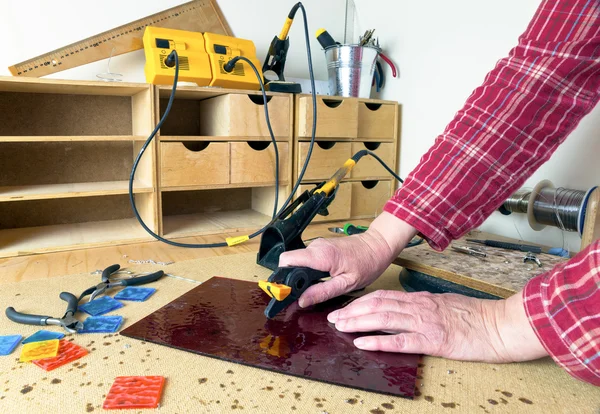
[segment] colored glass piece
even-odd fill
[[[25,344],[33,342],[37,342],[49,340],[54,339],[60,339],[64,338],[65,334],[60,332],[56,332],[44,330],[40,330],[25,339],[22,343]]]
[[[353,340],[369,333],[353,334],[339,332],[326,319],[327,314],[348,304],[354,298],[347,296],[342,296],[307,309],[300,309],[296,303],[287,308],[273,319],[267,320],[263,313],[270,299],[255,283],[237,280],[214,277],[143,319],[122,331],[121,335],[172,347],[203,355],[287,374],[344,386],[412,398],[414,394],[419,355],[364,351],[354,347]]]
[[[84,321],[84,325],[83,329],[78,332],[80,333],[110,333],[118,331],[123,321],[123,316],[95,316],[93,317],[89,317]]]
[[[158,407],[162,394],[165,382],[165,378],[161,376],[123,376],[116,378],[103,404],[103,409],[121,409],[144,408],[154,408]]]
[[[122,303],[108,296],[104,296],[93,300],[81,305],[78,308],[78,310],[85,312],[92,316],[99,316],[120,308],[124,306]]]
[[[142,302],[146,300],[153,294],[156,292],[156,288],[132,287],[126,287],[126,288],[117,293],[114,298],[116,299]]]
[[[6,336],[0,336],[0,355],[4,356],[11,354],[23,337],[20,335],[8,335]]]
[[[59,339],[53,339],[45,341],[37,342],[33,342],[23,345],[19,361],[22,362],[29,362],[29,361],[47,358],[51,358],[56,356],[58,352],[59,346]]]
[[[63,339],[59,340],[59,347],[57,357],[35,360],[34,359],[33,363],[46,371],[50,371],[76,360],[88,354],[88,351],[84,348],[70,341]]]

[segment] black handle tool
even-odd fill
[[[494,240],[486,240],[470,239],[465,240],[469,242],[481,244],[486,246],[519,251],[535,253],[542,253],[542,249],[538,246],[529,245],[498,241]]]
[[[5,312],[7,317],[12,321],[17,323],[31,325],[38,325],[43,326],[48,325],[61,326],[70,333],[75,333],[82,329],[83,329],[83,323],[73,317],[77,311],[78,305],[78,298],[69,292],[63,292],[59,295],[61,299],[67,302],[67,310],[62,318],[54,318],[49,316],[45,316],[32,314],[27,314],[16,311],[13,307],[8,307]]]
[[[108,289],[121,286],[132,286],[146,284],[159,280],[165,273],[161,270],[148,275],[126,279],[117,279],[111,280],[111,275],[120,269],[120,265],[114,264],[103,270],[102,275],[102,283],[87,289],[79,296],[79,301],[84,297],[91,294],[90,301],[92,301],[98,296],[103,293]]]

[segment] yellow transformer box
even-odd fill
[[[156,85],[168,85],[173,84],[175,69],[165,64],[165,60],[172,50],[176,50],[179,58],[179,81],[194,82],[199,86],[209,86],[255,90],[259,90],[259,83],[254,72],[247,62],[241,61],[237,62],[232,72],[228,73],[223,69],[224,65],[234,57],[241,56],[248,58],[258,69],[260,65],[256,57],[256,50],[253,41],[233,37],[209,33],[203,33],[155,27],[146,27],[143,39],[144,49],[146,61],[144,70],[147,82]]]

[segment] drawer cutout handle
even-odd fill
[[[330,108],[336,108],[340,106],[343,102],[342,100],[339,100],[325,99],[323,97],[322,101],[324,104],[325,105]]]
[[[336,142],[328,141],[317,141],[316,143],[321,149],[326,150],[332,149],[335,146]]]
[[[364,146],[369,150],[374,151],[380,147],[381,143],[379,142],[363,142]]]
[[[377,180],[367,180],[365,181],[361,181],[362,186],[366,189],[372,189],[376,187],[378,185],[379,181]]]
[[[192,152],[200,152],[204,150],[209,146],[211,142],[209,141],[186,141],[182,142],[182,144],[186,149]]]
[[[248,97],[254,104],[264,106],[264,99],[262,95],[247,95]],[[269,103],[273,97],[271,96],[267,96],[267,103]]]
[[[253,150],[258,151],[262,151],[268,148],[271,144],[271,142],[265,141],[248,141],[247,143]]]
[[[365,107],[372,111],[376,111],[380,109],[382,105],[381,103],[372,103],[364,102]]]

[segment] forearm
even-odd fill
[[[558,146],[597,103],[600,84],[600,61],[596,58],[600,45],[600,28],[598,12],[589,1],[546,0],[540,6],[530,25],[508,57],[499,61],[480,87],[475,90],[455,117],[388,204],[385,209],[419,230],[436,250],[443,250],[450,243],[481,223],[542,164],[549,158]]]

